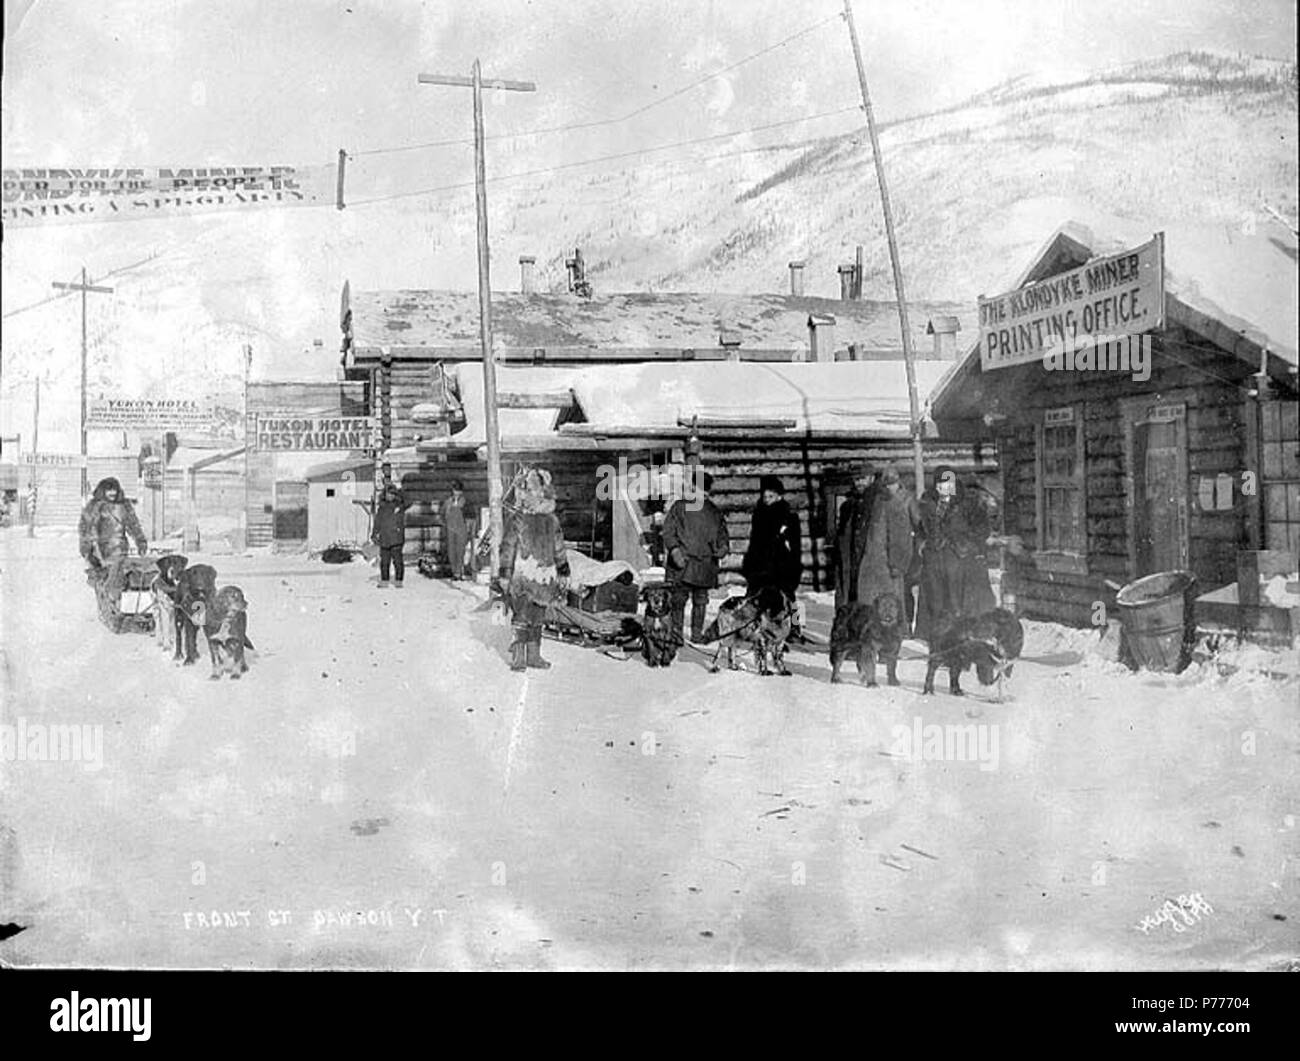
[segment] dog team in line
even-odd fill
[[[834,547],[835,612],[831,636],[832,682],[840,682],[843,662],[854,660],[863,684],[875,687],[877,661],[885,663],[887,684],[899,685],[896,668],[903,638],[914,635],[930,647],[924,692],[932,694],[935,671],[948,666],[951,694],[960,696],[959,674],[973,664],[983,685],[1006,677],[1023,644],[1023,629],[1013,614],[997,607],[988,574],[986,548],[992,530],[989,509],[979,489],[963,489],[953,468],[937,467],[932,486],[919,501],[904,494],[897,470],[865,464],[855,474],[853,491],[839,509]],[[638,629],[644,661],[651,667],[670,665],[685,638],[685,608],[691,604],[690,643],[699,646],[717,643],[713,670],[723,656],[733,670],[737,648],[751,647],[760,674],[790,674],[783,663],[787,640],[804,638],[795,594],[803,576],[802,528],[777,476],[763,475],[741,571],[746,583],[746,595],[727,599],[706,629],[706,610],[730,543],[723,514],[710,498],[712,477],[704,472],[688,478],[686,496],[672,503],[663,521],[665,580],[642,590],[645,607]],[[510,666],[514,670],[551,665],[541,657],[542,626],[549,605],[564,598],[569,575],[550,473],[536,467],[525,474],[517,508],[508,515],[496,588],[509,606],[515,633]],[[920,589],[914,608],[911,586]]]
[[[245,649],[254,647],[247,634],[247,601],[240,587],[232,585],[217,587],[217,571],[208,564],[189,565],[186,557],[176,554],[161,555],[150,565],[143,565],[131,556],[130,546],[133,542],[141,559],[148,553],[148,542],[130,501],[124,495],[118,480],[110,477],[100,481],[82,512],[79,527],[79,549],[88,566],[89,581],[95,587],[101,619],[114,631],[121,630],[127,617],[121,609],[121,598],[129,583],[149,591],[155,639],[164,648],[173,650],[173,658],[188,666],[198,661],[197,637],[202,630],[212,661],[211,679],[218,680],[226,673],[235,681],[248,671]]]
[[[835,611],[830,640],[831,682],[840,682],[843,662],[854,661],[863,684],[875,687],[877,662],[884,663],[888,685],[898,685],[897,662],[903,639],[913,635],[930,647],[924,692],[932,694],[935,671],[948,666],[951,694],[960,696],[959,673],[973,665],[983,684],[1001,683],[1023,646],[1023,629],[1012,613],[996,607],[984,552],[991,533],[989,508],[976,489],[963,489],[951,467],[936,468],[933,484],[919,501],[903,493],[898,470],[863,464],[838,514],[834,550]],[[736,670],[736,649],[751,648],[760,674],[790,674],[783,661],[788,640],[804,638],[796,592],[803,576],[802,528],[777,476],[763,475],[741,568],[747,592],[724,602],[707,630],[705,613],[730,543],[723,514],[709,497],[713,478],[704,472],[690,478],[685,496],[670,505],[662,525],[666,580],[642,590],[646,606],[636,631],[647,665],[669,666],[685,642],[685,613],[690,602],[690,644],[717,644],[712,669],[723,659]],[[524,474],[505,525],[494,589],[508,606],[515,637],[509,651],[511,670],[551,667],[541,654],[542,628],[551,605],[564,599],[570,575],[550,472],[535,467]],[[240,678],[248,669],[247,602],[239,586],[218,586],[215,568],[173,554],[159,557],[144,586],[151,594],[156,639],[186,665],[197,662],[197,634],[202,629],[212,658],[212,678]],[[80,520],[80,549],[99,600],[101,618],[113,629],[122,628],[121,595],[129,575],[141,573],[130,546],[143,558],[149,546],[133,507],[114,478],[99,482]],[[388,586],[390,569],[402,586],[405,497],[389,478],[377,498],[372,537],[380,549],[380,587]],[[463,560],[466,533],[462,521],[453,544],[456,557]],[[458,482],[449,506],[463,511],[463,489]],[[913,608],[912,585],[920,590]]]

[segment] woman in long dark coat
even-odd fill
[[[777,586],[793,599],[802,577],[802,537],[799,517],[784,499],[784,488],[779,478],[768,475],[760,479],[761,498],[753,511],[749,544],[742,561],[741,571],[751,593],[765,586]]]
[[[960,617],[976,616],[996,607],[985,560],[985,544],[990,532],[987,511],[977,497],[960,489],[956,474],[951,468],[941,467],[936,470],[935,484],[921,501],[922,533],[922,566],[915,636],[929,643],[950,623]]]

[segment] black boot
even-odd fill
[[[541,631],[534,631],[527,645],[526,666],[539,669],[548,669],[553,665],[541,657]]]
[[[524,671],[527,664],[526,657],[529,645],[524,639],[525,634],[520,632],[511,646],[511,657],[510,670],[515,671]]]

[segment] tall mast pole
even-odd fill
[[[850,0],[844,0],[844,16],[848,26],[860,87],[878,183],[892,270],[901,330],[909,398],[915,484],[915,491],[919,498],[924,492],[924,467],[922,437],[923,431],[906,297],[888,189],[861,52]]]

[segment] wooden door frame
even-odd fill
[[[1183,510],[1178,521],[1181,528],[1181,538],[1178,551],[1182,567],[1188,568],[1190,564],[1190,433],[1188,427],[1188,391],[1176,391],[1167,395],[1151,394],[1130,398],[1119,399],[1119,405],[1124,452],[1125,515],[1129,580],[1138,578],[1138,470],[1136,466],[1136,431],[1139,426],[1163,420],[1154,415],[1157,409],[1173,409],[1179,412],[1170,418],[1183,420],[1183,442],[1178,457],[1178,474],[1182,484]]]

